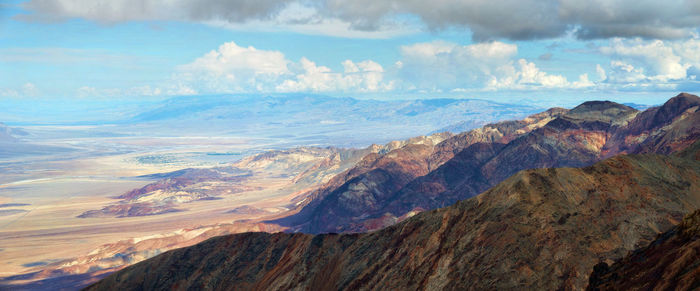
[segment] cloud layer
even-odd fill
[[[322,29],[324,24],[333,23],[340,26],[339,21],[356,31],[373,32],[390,29],[403,25],[406,19],[415,19],[431,30],[450,28],[467,28],[473,32],[473,38],[478,41],[497,39],[525,40],[557,37],[572,34],[581,39],[592,39],[618,37],[636,37],[666,39],[684,38],[692,35],[700,24],[700,2],[692,0],[593,0],[589,1],[571,0],[438,0],[432,1],[410,0],[238,0],[228,1],[201,0],[31,0],[22,6],[33,13],[20,16],[30,20],[53,21],[72,18],[81,18],[104,23],[131,21],[166,20],[237,24],[263,21],[286,27],[301,27],[308,32],[335,33]],[[302,18],[289,18],[290,10],[307,15]]]
[[[303,92],[340,93],[482,93],[496,91],[506,92],[569,91],[607,92],[630,91],[692,91],[700,89],[697,78],[700,74],[700,40],[670,41],[634,39],[612,39],[606,44],[585,53],[609,59],[608,63],[594,63],[573,78],[568,78],[560,73],[542,70],[534,61],[519,57],[517,44],[496,41],[465,45],[443,41],[416,43],[399,47],[400,57],[393,65],[384,66],[372,60],[344,60],[336,70],[305,57],[296,61],[288,59],[283,52],[239,46],[236,42],[228,42],[186,64],[178,66],[167,82],[124,89],[103,89],[86,86],[77,89],[76,96],[89,97],[147,96],[228,93],[272,93]],[[35,87],[30,84],[21,89],[0,90],[0,95],[19,97],[37,95]],[[548,62],[540,58],[538,62]]]
[[[382,66],[372,60],[366,60],[356,63],[350,60],[346,60],[342,63],[343,71],[337,73],[325,66],[318,65],[305,57],[296,62],[287,59],[284,54],[278,51],[260,50],[253,47],[242,47],[233,42],[228,42],[188,64],[182,65],[173,76],[173,83],[183,88],[191,88],[192,92],[207,93],[234,92],[374,92],[386,91],[393,89],[393,83],[384,81],[384,70]]]
[[[496,41],[463,46],[452,43],[442,42],[420,43],[401,48],[403,58],[401,63],[400,78],[412,89],[431,91],[446,90],[450,91],[517,90],[530,90],[546,88],[579,88],[593,86],[586,75],[581,75],[579,81],[570,82],[563,76],[545,72],[541,70],[533,63],[521,58],[517,58],[518,49],[516,45]]]
[[[543,71],[532,62],[517,57],[518,49],[517,45],[497,41],[466,45],[440,41],[403,45],[400,49],[401,59],[387,69],[373,60],[354,61],[346,60],[342,62],[342,70],[335,71],[304,57],[297,61],[288,60],[284,54],[278,51],[259,50],[253,47],[242,47],[233,42],[229,42],[187,64],[180,66],[172,77],[171,85],[177,86],[162,92],[218,93],[263,92],[335,92],[358,93],[395,92],[465,92],[505,90],[578,89],[591,87],[595,85],[584,73],[575,81],[570,81],[564,76]]]
[[[32,0],[21,5],[26,9],[34,13],[23,17],[29,19],[52,21],[73,18],[81,18],[106,23],[112,23],[130,21],[167,20],[194,21],[201,21],[222,19],[233,22],[239,22],[256,19],[266,19],[273,16],[288,4],[292,0],[243,0],[227,1],[205,0],[183,0],[179,1],[161,0]]]
[[[681,90],[698,88],[695,84],[700,71],[700,40],[694,39],[672,42],[657,40],[647,41],[639,39],[626,40],[622,39],[612,39],[608,45],[599,48],[599,53],[612,58],[606,69],[601,66],[597,68],[598,73],[602,80],[601,86],[623,89],[651,90],[655,88],[662,89],[677,89]]]

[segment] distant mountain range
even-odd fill
[[[307,123],[324,121],[328,124],[335,122],[351,123],[358,121],[384,121],[406,119],[421,117],[424,123],[434,123],[439,116],[442,120],[438,122],[447,125],[457,120],[469,120],[468,116],[487,117],[492,114],[504,116],[521,114],[537,108],[531,106],[511,104],[475,99],[427,99],[390,101],[366,99],[340,98],[318,95],[305,95],[290,94],[273,96],[259,95],[184,96],[168,99],[130,118],[130,122],[146,122],[164,120],[177,121],[181,119],[191,120],[195,119],[219,121],[224,120],[234,120],[244,124],[284,123],[291,126],[298,122]]]
[[[542,109],[531,106],[499,103],[490,101],[469,99],[439,99],[386,101],[345,98],[337,98],[315,95],[291,95],[276,96],[218,96],[180,97],[167,100],[124,121],[128,124],[137,124],[142,128],[158,127],[158,130],[167,132],[167,128],[177,128],[179,133],[206,132],[229,135],[277,138],[287,139],[301,145],[309,145],[302,142],[350,147],[375,143],[382,143],[397,139],[401,139],[442,129],[452,131],[476,128],[488,122],[521,118]],[[468,122],[460,125],[453,124],[455,120]]]
[[[489,122],[519,119],[543,109],[535,106],[503,103],[473,99],[383,100],[340,98],[309,94],[262,95],[258,94],[240,95],[223,95],[174,97],[159,101],[129,102],[122,104],[109,100],[79,103],[74,108],[57,101],[35,104],[30,100],[11,100],[0,107],[0,120],[16,126],[27,127],[33,141],[42,142],[52,137],[63,139],[75,138],[132,137],[152,138],[157,137],[200,137],[204,136],[244,138],[262,144],[271,144],[266,149],[285,149],[302,146],[364,147],[373,143],[383,143],[429,133],[447,131],[458,132],[479,127]],[[17,150],[12,150],[13,155],[23,154]],[[39,129],[30,126],[50,125]],[[258,153],[259,148],[246,154]],[[81,129],[72,126],[90,126]],[[6,138],[0,133],[0,142]]]
[[[297,214],[279,222],[291,225],[293,230],[311,232],[373,232],[340,234],[246,233],[213,238],[193,246],[168,252],[124,269],[91,286],[89,290],[128,289],[223,289],[234,287],[245,289],[310,289],[314,290],[399,289],[584,289],[589,283],[589,276],[592,272],[591,286],[629,286],[615,283],[622,275],[644,272],[624,262],[648,260],[649,266],[669,266],[669,259],[678,261],[669,272],[682,279],[683,270],[695,271],[693,263],[682,265],[678,239],[691,241],[697,236],[692,223],[683,223],[679,232],[692,235],[676,239],[674,234],[663,236],[648,248],[648,254],[667,253],[626,259],[606,269],[600,262],[612,263],[631,251],[647,245],[660,233],[673,228],[700,205],[700,97],[680,93],[661,106],[641,111],[613,102],[586,102],[571,110],[553,109],[518,122],[499,123],[451,137],[437,143],[408,143],[390,151],[370,153],[355,165],[309,194]],[[694,286],[692,282],[686,276],[682,286]]]

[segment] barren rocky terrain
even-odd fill
[[[583,289],[588,285],[590,271],[600,260],[611,262],[650,242],[660,233],[683,221],[684,215],[700,207],[700,162],[695,158],[700,150],[700,141],[684,152],[673,156],[650,154],[617,156],[583,168],[552,168],[521,171],[480,195],[448,207],[420,213],[405,221],[378,231],[360,234],[289,234],[247,233],[213,238],[191,247],[171,251],[124,269],[91,286],[88,290],[133,289],[228,289],[234,286],[246,289],[455,289]]]

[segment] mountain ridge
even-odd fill
[[[332,232],[360,232],[377,229],[392,224],[418,212],[444,206],[475,195],[502,181],[519,170],[534,168],[585,166],[617,154],[632,153],[668,153],[689,145],[700,137],[700,97],[682,93],[660,106],[641,112],[627,106],[608,101],[596,101],[586,102],[570,110],[554,108],[521,121],[501,122],[456,135],[437,144],[431,152],[427,152],[413,160],[403,160],[400,164],[423,163],[427,154],[429,172],[415,172],[395,166],[389,171],[382,171],[379,175],[345,180],[344,184],[328,185],[322,193],[311,198],[325,200],[312,202],[293,216],[274,221],[290,227],[292,231],[315,233]],[[445,180],[445,174],[451,172],[462,173],[465,177]],[[473,146],[477,143],[488,143],[492,146]],[[465,172],[458,168],[469,168],[470,172]],[[446,163],[456,158],[464,160]],[[459,155],[461,151],[473,152]],[[657,124],[653,121],[662,121],[666,123]],[[366,209],[358,212],[352,209]]]
[[[656,234],[680,222],[684,214],[700,207],[700,161],[683,157],[698,155],[696,151],[689,154],[670,156],[652,154],[615,156],[584,168],[556,168],[523,170],[481,194],[448,207],[422,212],[402,222],[377,231],[361,234],[285,234],[247,233],[213,238],[195,246],[171,251],[127,268],[109,276],[87,289],[130,288],[221,289],[232,286],[248,289],[339,289],[343,290],[400,288],[419,289],[474,289],[493,288],[580,289],[586,286],[590,270],[601,260],[612,261],[653,240]],[[696,150],[700,147],[697,141],[692,148]]]
[[[311,194],[298,213],[272,222],[281,224],[303,232],[316,232],[304,225],[310,217],[317,216],[319,212],[330,215],[348,210],[353,213],[348,216],[358,216],[354,208],[365,207],[377,209],[385,206],[385,199],[414,179],[426,175],[440,165],[452,159],[459,150],[480,142],[507,141],[534,130],[540,126],[566,111],[562,109],[551,109],[544,112],[532,115],[524,120],[516,121],[504,121],[453,136],[449,136],[432,144],[426,144],[407,147],[398,145],[387,152],[378,152],[367,156],[354,167],[337,176]],[[333,202],[326,199],[345,200],[348,207],[340,206],[346,209],[327,209],[324,205],[334,207]],[[318,224],[333,225],[338,223],[326,220],[312,223]],[[355,193],[346,196],[347,190]],[[356,207],[351,205],[358,203],[364,204]],[[347,212],[340,217],[348,217]],[[327,230],[331,232],[337,232],[332,229]],[[387,223],[380,223],[381,227]]]

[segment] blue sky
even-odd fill
[[[692,1],[571,0],[521,1],[444,0],[438,1],[359,0],[355,1],[325,0],[240,0],[230,1],[196,0],[171,1],[161,0],[32,0],[2,2],[0,9],[0,99],[159,99],[180,95],[235,93],[279,93],[296,92],[383,99],[454,97],[516,102],[525,99],[548,105],[568,105],[587,99],[609,99],[627,102],[659,103],[681,91],[696,92],[699,87],[695,79],[700,67],[700,42],[697,29],[700,24],[700,5]]]

